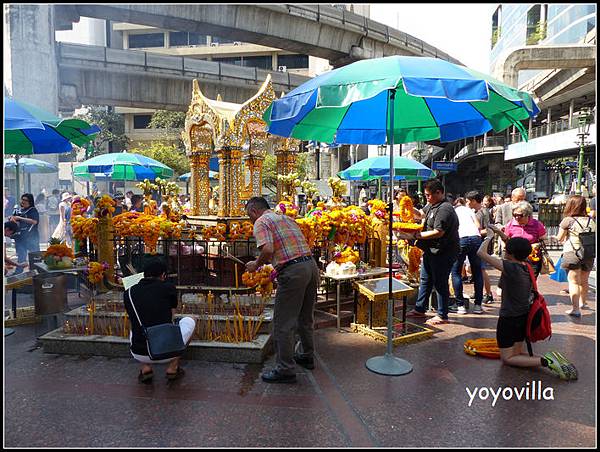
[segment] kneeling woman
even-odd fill
[[[152,360],[148,355],[146,339],[138,319],[138,315],[144,326],[149,327],[172,322],[174,312],[177,307],[177,295],[175,286],[166,281],[167,271],[166,264],[159,258],[148,263],[144,269],[144,278],[137,284],[124,292],[124,303],[131,325],[130,340],[131,344],[130,349],[133,357],[139,362],[143,364],[137,379],[143,383],[151,383],[153,376],[152,364],[169,364],[165,374],[170,381],[179,378],[185,373],[179,365],[180,357],[171,358],[162,360]],[[186,316],[179,321],[183,343],[189,344],[195,328],[195,320]],[[136,314],[132,306],[132,301],[135,305]]]
[[[508,239],[505,250],[505,260],[488,254],[488,246],[493,237],[486,237],[477,253],[480,258],[502,272],[499,285],[502,289],[501,304],[496,334],[499,349],[503,364],[518,367],[547,367],[556,375],[565,380],[572,380],[577,379],[577,369],[558,352],[549,352],[540,357],[535,355],[531,356],[522,348],[526,337],[527,319],[532,298],[533,283],[526,260],[532,249],[528,240],[520,237]]]

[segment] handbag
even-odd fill
[[[180,327],[172,323],[166,323],[148,327],[143,326],[133,302],[130,287],[128,296],[142,330],[146,339],[148,354],[151,360],[162,360],[181,356],[185,350],[186,346],[183,341]]]
[[[564,270],[561,265],[562,261],[562,255],[561,255],[556,264],[556,270],[555,272],[550,274],[550,279],[554,280],[554,281],[563,283],[568,281],[567,271]]]
[[[556,272],[554,263],[549,255],[549,254],[545,245],[545,242],[541,241],[540,246],[542,265],[541,269],[540,274],[548,274]]]

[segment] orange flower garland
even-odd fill
[[[94,212],[95,216],[99,218],[102,217],[112,215],[115,211],[116,201],[108,195],[103,195],[97,203]]]
[[[88,265],[88,271],[87,269],[88,274],[87,278],[89,282],[93,284],[97,284],[101,282],[104,277],[104,273],[108,266],[106,264],[102,264],[98,262],[92,261]]]
[[[80,241],[85,241],[89,236],[91,243],[97,244],[97,232],[98,218],[93,217],[91,218],[87,218],[79,215],[71,217],[71,224],[74,238]]]
[[[115,234],[122,237],[142,237],[146,245],[150,248],[151,252],[155,251],[158,240],[161,236],[167,238],[180,238],[182,232],[183,224],[170,221],[164,216],[159,216],[149,215],[137,212],[127,212],[113,217],[113,223]]]
[[[404,196],[400,202],[400,210],[399,215],[402,221],[403,222],[394,222],[392,226],[394,230],[397,230],[407,232],[414,232],[423,230],[423,225],[419,223],[414,223],[414,211],[413,213],[414,206],[412,200],[409,196]]]
[[[246,240],[250,239],[253,235],[253,224],[247,220],[242,223],[236,222],[230,222],[230,240]]]
[[[420,268],[421,263],[421,259],[423,252],[421,249],[415,246],[411,246],[408,252],[408,273],[415,274]]]
[[[342,264],[347,262],[351,262],[355,264],[360,260],[359,252],[354,250],[350,247],[346,247],[343,251],[339,252],[339,251],[335,253],[334,257],[335,263]]]
[[[56,244],[50,245],[44,253],[43,257],[53,256],[58,257],[67,257],[74,258],[74,254],[72,249],[62,242],[61,244]]]
[[[73,216],[77,216],[85,214],[90,206],[91,205],[89,201],[85,198],[79,197],[77,197],[72,201],[71,206],[72,214]]]
[[[217,223],[217,226],[211,226],[205,227],[202,231],[202,236],[204,240],[209,240],[213,238],[219,241],[226,241],[225,233],[226,235],[227,225],[224,223]]]
[[[530,254],[527,259],[532,262],[538,262],[541,258],[540,254],[540,250],[538,246],[532,246],[532,250]]]
[[[73,265],[74,254],[72,249],[63,243],[58,244],[51,244],[43,255],[43,258],[46,265],[51,269],[71,268]]]
[[[400,216],[403,222],[413,222],[413,208],[414,208],[412,200],[409,196],[404,196],[400,201]]]
[[[264,297],[270,296],[273,290],[273,286],[272,275],[274,268],[270,265],[264,265],[255,272],[244,272],[242,275],[242,283],[248,287],[253,287],[258,286],[257,289],[260,294]]]

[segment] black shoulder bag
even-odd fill
[[[147,348],[150,359],[155,360],[160,360],[172,358],[182,355],[185,350],[186,346],[183,341],[180,327],[172,323],[166,323],[153,326],[147,328],[143,326],[133,302],[130,288],[128,292],[129,299],[139,322],[147,342]]]

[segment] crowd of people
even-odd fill
[[[28,252],[39,252],[41,244],[47,244],[52,238],[65,242],[68,246],[73,247],[73,236],[71,224],[71,207],[74,202],[78,202],[82,197],[86,198],[90,205],[85,215],[92,215],[96,201],[101,195],[97,192],[87,196],[64,190],[54,189],[48,196],[44,188],[35,198],[32,193],[23,193],[18,201],[5,186],[4,191],[4,208],[5,276],[9,270],[15,269],[12,274],[20,274],[28,267]],[[110,196],[116,201],[115,215],[128,211],[143,212],[143,196],[128,190],[125,194],[117,192]],[[188,195],[180,195],[180,202],[184,208],[189,208],[190,199]],[[14,243],[16,259],[8,257],[6,247]]]
[[[564,379],[577,379],[577,370],[559,352],[549,352],[542,356],[526,356],[523,352],[525,329],[533,286],[542,269],[544,242],[548,237],[546,226],[533,217],[533,208],[525,199],[525,189],[517,188],[506,198],[489,196],[473,190],[458,197],[447,194],[441,181],[431,180],[424,185],[425,205],[421,208],[418,198],[414,197],[414,217],[423,222],[423,229],[414,233],[398,232],[395,238],[406,240],[423,250],[416,306],[406,316],[426,318],[432,293],[436,293],[436,314],[425,322],[430,325],[448,324],[449,313],[467,314],[470,303],[464,292],[467,260],[474,288],[472,314],[484,313],[483,305],[494,302],[488,272],[491,267],[501,272],[497,293],[501,301],[496,335],[503,364],[520,367],[543,366]],[[284,215],[275,215],[264,198],[256,197],[247,201],[246,212],[254,225],[254,235],[261,255],[246,265],[247,271],[254,271],[263,264],[272,263],[277,271],[278,286],[273,320],[276,366],[261,376],[268,383],[292,383],[296,381],[295,364],[314,369],[313,314],[319,283],[319,271],[310,249],[296,222]],[[22,194],[19,205],[10,210],[10,195],[5,188],[5,236],[15,240],[18,262],[5,257],[5,265],[13,265],[22,271],[28,252],[40,250],[40,233],[44,239],[52,231],[51,236],[70,243],[73,239],[70,227],[71,205],[79,196],[71,192],[54,190],[50,196]],[[578,318],[587,305],[588,279],[595,261],[595,242],[591,244],[589,234],[595,237],[595,204],[590,211],[585,197],[574,195],[567,199],[557,240],[564,243],[562,267],[568,271],[569,291],[572,307],[566,314]],[[148,360],[141,345],[140,326],[132,315],[132,354],[142,365],[138,379],[147,384],[152,378],[152,360]],[[143,211],[143,197],[130,192],[114,195],[119,213],[126,211]],[[135,294],[165,283],[165,266],[157,265],[151,268]],[[172,288],[165,288],[164,311],[160,321],[167,321],[176,302]],[[172,380],[184,374],[177,359],[168,361],[167,377]],[[395,197],[394,210],[399,209],[401,200],[408,192],[399,189]],[[190,338],[191,324],[181,330],[185,344]],[[359,204],[367,213],[370,206],[363,196]],[[91,196],[88,212],[93,211],[95,198]],[[129,313],[133,299],[124,298]],[[299,339],[294,345],[294,332],[298,333]]]
[[[420,284],[415,308],[407,313],[408,317],[426,318],[432,291],[436,292],[437,314],[425,322],[431,325],[448,324],[449,312],[466,315],[469,301],[463,294],[464,267],[465,259],[469,260],[474,288],[474,315],[483,313],[482,303],[494,303],[487,270],[490,266],[501,272],[498,290],[501,302],[497,331],[497,338],[503,363],[520,367],[545,366],[564,379],[577,379],[577,371],[559,352],[548,353],[541,357],[523,356],[522,349],[525,338],[525,329],[534,282],[529,275],[537,279],[541,271],[545,250],[544,243],[548,238],[546,227],[533,217],[533,208],[525,199],[525,189],[519,188],[512,191],[510,199],[497,200],[474,191],[466,193],[464,197],[455,198],[444,193],[444,187],[438,180],[425,183],[426,207],[415,212],[415,216],[424,218],[422,231],[411,233],[399,233],[398,238],[409,240],[424,251],[420,276]],[[578,194],[569,197],[565,206],[559,234],[556,239],[564,243],[561,267],[568,271],[569,286],[572,308],[565,313],[578,318],[586,306],[589,276],[595,259],[595,244],[590,244],[596,230],[595,209],[588,211],[586,199]],[[584,233],[591,234],[586,242],[583,238]]]

